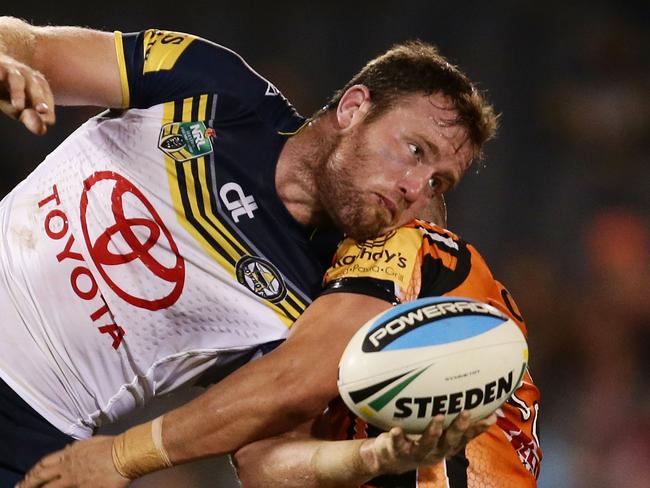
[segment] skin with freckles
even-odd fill
[[[465,130],[454,123],[456,115],[451,103],[444,95],[438,93],[431,95],[417,94],[405,95],[398,105],[369,123],[359,123],[340,136],[335,146],[317,169],[316,187],[319,197],[328,203],[327,212],[331,220],[348,235],[358,241],[395,229],[421,214],[434,195],[443,193],[456,185],[472,162],[473,148],[467,141]]]

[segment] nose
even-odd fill
[[[428,187],[430,178],[433,176],[433,169],[424,165],[418,165],[418,166],[410,168],[402,178],[397,182],[398,188],[404,198],[408,203],[412,203],[416,201]]]

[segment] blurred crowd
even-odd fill
[[[153,27],[190,31],[237,49],[255,68],[273,81],[305,116],[312,112],[366,60],[395,42],[417,37],[431,42],[478,81],[502,115],[500,136],[488,146],[485,164],[448,196],[450,228],[475,244],[516,298],[529,326],[532,374],[542,391],[540,426],[543,451],[541,488],[632,488],[648,486],[650,478],[650,182],[650,4],[638,2],[517,2],[513,0],[452,2],[413,1],[403,5],[381,0],[309,4],[291,1],[275,5],[255,2],[197,4],[196,11],[182,10],[172,2],[160,1],[155,10],[120,2],[82,13],[69,1],[47,10],[24,6],[8,13],[39,23],[76,24],[127,31]],[[70,131],[97,110],[61,109],[58,124],[46,138],[38,139],[5,120],[0,121],[0,139],[4,161],[0,195],[8,191]],[[140,482],[136,486],[215,486],[215,470],[220,472],[216,487],[236,486],[223,461]]]
[[[522,213],[503,263],[503,278],[519,301],[530,328],[533,376],[542,388],[542,442],[546,457],[542,467],[544,487],[646,487],[650,476],[650,245],[650,44],[648,10],[635,12],[613,6],[587,8],[562,8],[562,17],[546,13],[539,57],[523,68],[537,73],[531,91],[533,125],[525,128],[526,147],[518,162],[538,180],[532,187],[517,184]]]

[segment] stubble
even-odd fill
[[[350,135],[348,141],[339,140],[329,153],[328,157],[324,158],[317,167],[315,173],[316,190],[323,209],[333,224],[348,236],[358,241],[362,241],[378,236],[389,224],[383,211],[372,199],[371,195],[360,185],[362,179],[372,168],[372,163],[364,148],[365,141],[361,134]]]

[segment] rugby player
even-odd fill
[[[465,76],[425,43],[400,44],[369,63],[311,119],[302,118],[276,88],[230,50],[191,35],[152,29],[133,34],[109,33],[74,27],[35,27],[15,18],[0,18],[0,109],[39,135],[55,122],[54,104],[83,104],[110,108],[82,125],[0,203],[0,306],[4,318],[0,346],[0,481],[10,485],[44,454],[93,435],[100,426],[124,417],[150,399],[195,381],[211,369],[244,362],[271,344],[286,338],[291,327],[320,289],[321,280],[341,232],[361,240],[390,231],[413,219],[434,195],[455,186],[496,128],[495,114]],[[255,440],[285,431],[317,415],[336,394],[335,375],[337,359],[354,330],[343,320],[351,311],[343,295],[322,297],[283,346],[217,384],[198,399],[152,423],[137,427],[118,437],[95,437],[44,460],[28,479],[31,486],[50,480],[72,486],[125,486],[130,479],[171,464],[234,451]],[[319,369],[303,367],[319,356]],[[384,307],[380,299],[368,311]]]
[[[324,414],[292,431],[273,438],[256,442],[238,451],[234,458],[244,488],[279,486],[286,488],[347,487],[416,488],[536,488],[542,456],[537,429],[540,397],[539,391],[526,370],[522,383],[496,414],[470,427],[465,413],[459,415],[447,431],[442,430],[443,415],[435,417],[420,439],[409,438],[399,427],[383,433],[358,418],[348,410],[340,398],[332,402]],[[334,264],[327,272],[324,293],[353,293],[359,312],[376,298],[384,299],[387,310],[391,304],[429,296],[464,296],[492,304],[510,317],[527,336],[526,326],[514,300],[505,287],[495,279],[476,249],[449,231],[424,221],[417,220],[392,233],[360,244],[348,239],[338,249]],[[437,198],[438,206],[433,208],[432,221],[446,222],[443,201]],[[389,256],[403,257],[402,266],[389,262]],[[368,317],[348,317],[360,327]]]

